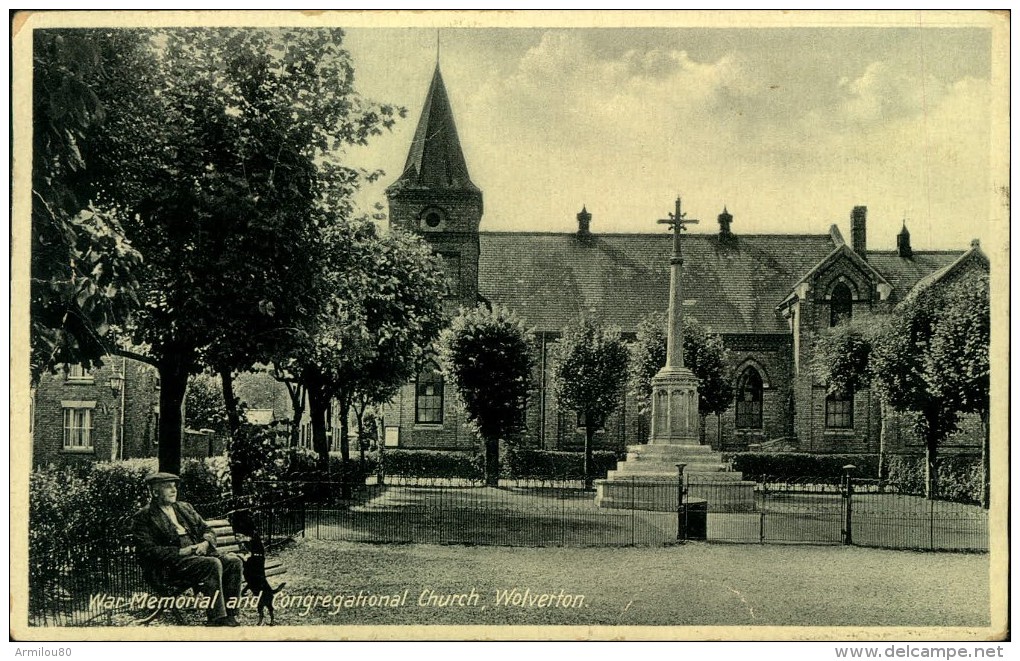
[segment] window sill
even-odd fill
[[[68,378],[64,381],[66,385],[94,385],[96,380],[92,377],[87,377],[85,378]]]
[[[840,428],[838,429],[825,429],[823,433],[829,436],[847,436],[847,437],[855,435],[855,431],[853,428],[849,428],[845,429]]]
[[[62,454],[94,454],[95,452],[94,446],[87,448],[62,448],[61,451]]]
[[[444,428],[444,424],[442,422],[436,423],[431,423],[417,422],[413,424],[413,429],[418,430],[440,430]]]

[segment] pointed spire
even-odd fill
[[[437,61],[435,70],[402,174],[387,190],[394,191],[406,189],[459,191],[476,193],[480,192],[470,179],[454,120],[448,96]]]
[[[907,258],[912,258],[912,249],[910,243],[910,234],[906,226],[904,217],[901,231],[897,236],[897,252],[900,257]]]

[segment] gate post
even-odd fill
[[[684,485],[684,475],[685,463],[676,464],[678,472],[677,492],[678,494],[677,509],[677,542],[681,544],[685,543],[687,535],[687,513],[683,498],[686,494],[686,489]]]
[[[852,472],[857,466],[849,464],[843,466],[844,474],[844,487],[843,491],[844,507],[844,528],[842,532],[843,542],[844,545],[852,545],[852,503],[853,489]]]

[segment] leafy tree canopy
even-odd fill
[[[684,318],[683,344],[684,362],[699,380],[699,412],[704,413],[720,414],[727,409],[733,398],[732,380],[726,358],[726,351],[721,338],[708,332],[694,319],[688,316]],[[661,313],[652,313],[641,320],[638,327],[636,340],[631,346],[631,363],[630,388],[638,403],[639,412],[648,413],[651,407],[652,379],[665,366],[667,349],[666,329],[667,325],[666,316]]]
[[[585,413],[588,428],[597,429],[603,426],[607,418],[619,405],[626,385],[629,352],[617,328],[603,328],[593,319],[585,316],[577,326],[564,330],[562,339],[556,344],[554,359],[555,369],[554,388],[557,400],[562,408]]]

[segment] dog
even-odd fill
[[[243,562],[243,576],[245,585],[241,592],[242,595],[249,591],[254,595],[258,595],[258,618],[257,625],[263,625],[265,612],[268,611],[270,627],[275,624],[275,610],[273,604],[273,596],[285,588],[286,582],[282,583],[275,589],[271,587],[266,576],[266,565],[265,548],[249,511],[240,510],[234,513],[232,517],[235,532],[248,536],[250,554]]]

